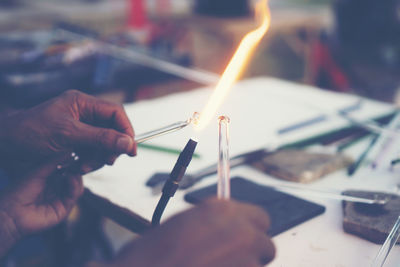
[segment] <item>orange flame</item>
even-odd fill
[[[232,87],[243,72],[249,60],[255,49],[270,27],[270,11],[268,7],[268,0],[261,0],[256,6],[256,16],[260,15],[262,18],[262,24],[256,29],[248,33],[241,41],[236,51],[224,72],[217,85],[207,104],[203,110],[197,123],[196,124],[196,129],[199,130],[203,129],[213,117],[217,110]]]

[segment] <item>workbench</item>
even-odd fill
[[[216,116],[223,114],[231,117],[231,156],[265,147],[273,147],[279,144],[288,143],[349,126],[349,122],[335,115],[335,111],[358,101],[363,101],[360,110],[350,114],[352,117],[361,120],[383,116],[394,111],[394,107],[388,104],[360,98],[356,96],[325,91],[315,88],[271,78],[260,77],[240,82],[234,87]],[[273,238],[277,251],[276,259],[268,266],[305,266],[348,267],[369,266],[381,246],[344,232],[342,225],[342,201],[325,199],[310,195],[296,194],[295,195],[327,207],[325,213],[301,224]],[[134,158],[123,156],[118,159],[114,166],[101,169],[84,177],[85,186],[98,196],[110,201],[106,206],[115,205],[123,208],[122,213],[128,217],[131,211],[149,221],[160,196],[153,193],[151,189],[145,186],[146,180],[156,172],[170,172],[178,156],[139,148],[138,155]],[[175,94],[153,100],[143,101],[125,106],[137,134],[190,117],[194,111],[201,111],[211,92],[208,87],[190,92]],[[333,173],[315,182],[309,184],[310,188],[323,188],[340,191],[350,189],[385,191],[398,194],[399,174],[383,169],[372,170],[367,166],[363,166],[352,178],[348,177],[345,169]],[[150,142],[154,145],[173,146],[181,150],[191,136],[196,136],[199,141],[197,152],[202,158],[192,160],[187,173],[191,173],[217,161],[217,122],[216,118],[204,131],[199,134],[189,127],[183,130],[161,137]],[[216,183],[217,175],[212,175],[186,191],[178,191],[167,207],[163,220],[190,207],[183,199],[185,193]],[[231,170],[231,176],[241,176],[260,184],[268,184],[277,182],[276,178],[260,172],[249,166],[241,166]],[[320,114],[327,114],[327,120],[284,135],[277,134],[277,129]],[[385,266],[397,266],[400,261],[400,248],[395,246]],[[345,153],[356,159],[365,148],[366,143],[361,142]],[[119,222],[127,221],[120,215]]]

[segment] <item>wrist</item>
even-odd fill
[[[0,210],[0,258],[4,256],[17,242],[21,237],[13,219],[5,212]]]
[[[111,265],[106,263],[92,261],[88,263],[84,266],[87,267],[111,267]]]

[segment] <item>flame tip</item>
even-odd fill
[[[263,20],[260,26],[246,34],[240,43],[235,53],[229,63],[204,109],[196,124],[198,130],[203,129],[208,123],[212,119],[213,115],[217,112],[218,108],[236,81],[238,80],[250,58],[253,52],[268,30],[270,25],[270,13],[268,5],[268,0],[261,0],[256,5],[256,16],[261,15]]]

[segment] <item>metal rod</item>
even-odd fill
[[[210,175],[218,173],[218,162],[206,167],[191,175],[186,175],[182,180],[180,184],[180,189],[186,189],[191,187],[205,178]],[[254,151],[238,155],[234,157],[230,158],[230,169],[248,163],[252,162],[265,156],[269,153],[267,149],[262,149]]]
[[[310,193],[322,198],[327,198],[331,199],[342,200],[352,202],[367,204],[383,205],[388,202],[388,198],[378,199],[379,198],[373,199],[369,198],[357,197],[344,195],[331,191],[309,188],[302,186],[298,185],[280,184],[268,184],[267,186],[279,191],[290,191],[300,193]]]
[[[211,85],[217,83],[219,79],[219,75],[203,70],[184,67],[176,64],[152,57],[141,52],[138,52],[131,49],[125,48],[119,46],[104,42],[92,37],[80,34],[63,29],[57,29],[63,34],[65,34],[75,38],[89,40],[99,44],[103,50],[103,52],[125,61],[129,61],[130,62],[148,67],[158,70],[195,82],[206,85]]]
[[[373,267],[383,267],[388,256],[392,249],[395,245],[400,236],[400,216],[399,216],[392,229],[384,243],[380,249],[372,264],[370,265]]]
[[[379,134],[387,133],[388,134],[396,134],[396,135],[400,134],[400,131],[396,129],[390,129],[386,126],[382,126],[376,122],[372,120],[362,120],[354,118],[347,114],[341,113],[337,113],[337,117],[338,116],[344,119],[345,119],[352,124],[360,127],[372,133]]]
[[[149,140],[166,134],[177,131],[187,126],[191,123],[192,119],[187,119],[189,120],[177,122],[158,129],[147,132],[142,134],[136,135],[135,140],[138,144],[142,143]]]
[[[219,146],[218,169],[218,190],[217,195],[219,199],[230,199],[230,170],[229,147],[229,125],[230,121],[228,117],[224,116],[220,116],[218,119],[219,129]]]
[[[370,166],[375,169],[376,168],[381,164],[382,164],[382,160],[385,156],[395,140],[398,136],[392,133],[382,133],[377,141],[376,147],[377,147],[379,151],[377,152],[373,161]],[[396,114],[391,121],[387,127],[387,129],[394,130],[398,129],[398,128],[400,124],[400,112],[396,112]]]
[[[348,167],[347,172],[349,176],[351,176],[355,174],[355,173],[359,168],[367,157],[372,148],[374,147],[376,143],[379,138],[379,135],[375,134],[375,135],[371,137],[370,142],[366,148],[356,161]]]

